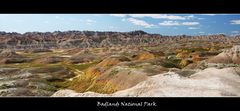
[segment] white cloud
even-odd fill
[[[93,14],[93,16],[103,16],[100,14]]]
[[[86,22],[91,23],[95,23],[96,21],[89,19],[87,19]]]
[[[238,31],[233,31],[230,33],[235,33],[235,34],[240,32]]]
[[[128,16],[139,18],[148,17],[156,19],[163,19],[178,20],[186,20],[186,17],[173,15],[161,14],[131,14]]]
[[[196,18],[197,17],[192,16],[194,15],[186,16],[173,15],[165,14],[110,14],[110,16],[121,17],[125,17],[129,16],[135,18],[140,18],[149,17],[155,19],[162,19],[177,20],[184,20]]]
[[[227,33],[220,32],[216,34],[224,34],[225,35]]]
[[[110,16],[121,17],[126,17],[128,15],[126,14],[110,14]]]
[[[92,23],[96,23],[96,21],[89,19],[85,20],[85,21],[87,25],[91,25]]]
[[[199,22],[184,22],[170,21],[164,21],[160,23],[159,24],[159,25],[164,26],[188,26],[199,25]]]
[[[197,18],[200,20],[204,20],[206,18]]]
[[[198,27],[189,27],[188,29],[192,30],[199,29]]]
[[[117,27],[112,26],[108,26],[109,29],[116,29]]]
[[[122,21],[126,21],[126,19],[124,18],[122,19],[120,20]]]
[[[186,19],[193,19],[198,18],[193,15],[188,15],[190,16],[185,16]]]
[[[214,16],[218,14],[200,14],[203,15]]]
[[[59,16],[55,16],[56,20],[57,19],[61,18]]]
[[[55,19],[60,20],[65,20],[65,18],[59,16],[55,16]]]
[[[183,22],[182,25],[187,26],[198,25],[200,23],[198,22]]]
[[[232,23],[230,24],[236,25],[240,25],[240,19],[238,20],[233,20],[229,21]]]
[[[150,28],[154,26],[153,24],[150,24],[142,20],[137,19],[133,18],[129,18],[126,20],[136,25],[142,26],[146,28]]]
[[[159,24],[159,25],[164,26],[179,26],[180,25],[179,22],[175,21],[164,21],[160,23]]]
[[[71,21],[77,21],[79,19],[73,18],[68,19]]]
[[[43,21],[43,23],[47,24],[51,22],[48,21]]]

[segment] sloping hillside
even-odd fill
[[[201,97],[208,96],[206,97],[215,96],[240,96],[240,78],[239,74],[240,72],[239,68],[228,68],[220,69],[212,68],[208,68],[206,69],[201,71],[194,74],[188,78],[179,76],[177,73],[170,72],[150,77],[147,80],[142,82],[131,88],[124,90],[111,94],[101,94],[92,92],[78,93],[75,92],[71,90],[61,90],[57,92],[52,96],[55,97],[62,96],[75,97],[91,97],[102,96],[125,97],[173,97],[177,96],[178,97],[180,96],[187,97],[191,96],[196,97]]]

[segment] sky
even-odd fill
[[[190,35],[205,35],[218,34],[235,35],[240,34],[240,14],[0,14],[0,31],[11,32],[25,33],[26,32],[43,32],[66,31],[74,30],[83,31],[87,30],[92,31],[109,31],[126,32],[138,30],[142,30],[148,33],[160,34],[165,35],[183,35],[181,34]]]

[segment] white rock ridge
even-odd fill
[[[110,97],[210,97],[233,96],[240,96],[240,77],[237,69],[235,68],[229,68],[219,69],[213,68],[210,68],[203,70],[194,74],[188,78],[184,77],[181,77],[177,74],[173,72],[170,72],[153,76],[131,88],[113,93],[114,94],[102,94],[91,92],[79,93],[74,92],[76,91],[68,90],[61,90],[52,95],[54,97]]]
[[[209,58],[209,62],[216,63],[231,63],[240,64],[240,45],[237,45],[235,46],[230,49],[226,50],[214,57],[210,59]]]

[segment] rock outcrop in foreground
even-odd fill
[[[228,68],[220,69],[212,68],[208,68],[206,69],[198,72],[194,74],[189,77],[188,78],[179,76],[177,73],[171,72],[165,73],[150,77],[145,81],[142,82],[131,88],[124,90],[111,94],[101,94],[92,92],[78,93],[75,92],[71,90],[61,90],[52,95],[54,97],[64,96],[67,97],[197,97],[226,96],[240,96],[240,85],[239,87],[240,81],[240,69],[238,68]]]
[[[232,48],[227,50],[226,50],[214,57],[209,60],[209,62],[214,63],[229,63],[240,64],[240,45],[237,45]]]

